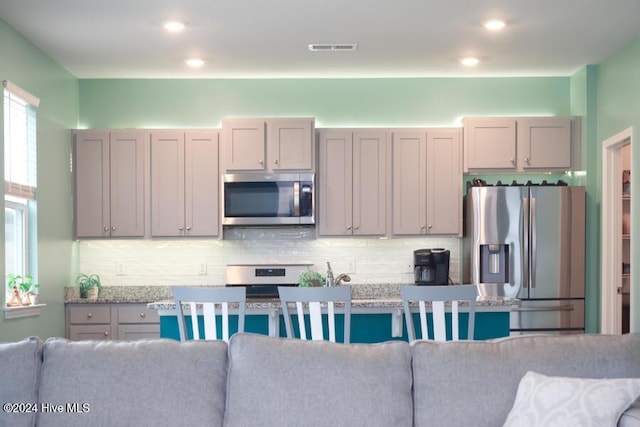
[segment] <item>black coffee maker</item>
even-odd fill
[[[449,269],[450,251],[440,248],[434,248],[432,249],[419,249],[414,251],[414,276],[416,285],[449,285]]]

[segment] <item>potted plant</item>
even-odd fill
[[[31,290],[37,288],[39,291],[39,284],[33,283],[33,277],[29,275],[23,275],[7,274],[7,287],[12,293],[7,305],[31,305],[32,303],[30,296]]]
[[[30,296],[32,304],[36,305],[40,304],[40,285],[37,283],[33,283],[29,291]]]
[[[102,286],[101,285],[100,277],[96,274],[92,274],[88,275],[84,274],[79,274],[76,279],[76,283],[78,284],[80,291],[80,297],[88,299],[93,301],[97,300],[99,292]]]

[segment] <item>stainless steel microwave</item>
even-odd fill
[[[223,206],[222,225],[278,225],[315,224],[315,173],[284,173],[280,174],[248,173],[240,174],[224,174],[222,182]]]

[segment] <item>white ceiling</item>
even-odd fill
[[[379,77],[494,76],[569,76],[587,64],[597,64],[640,34],[640,0],[181,0],[0,0],[0,17],[78,78],[204,78]],[[307,45],[312,43],[358,43],[358,50],[351,52],[310,52]],[[480,25],[483,20],[496,17],[506,20],[509,26],[500,33],[489,33]],[[189,24],[181,34],[167,34],[160,25],[168,19],[182,19]],[[484,60],[474,69],[463,68],[456,59],[467,55],[477,55]],[[182,61],[191,56],[200,56],[208,62],[198,70],[187,68]]]

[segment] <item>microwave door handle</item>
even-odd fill
[[[296,180],[293,184],[293,205],[294,217],[299,217],[300,215],[300,182]]]

